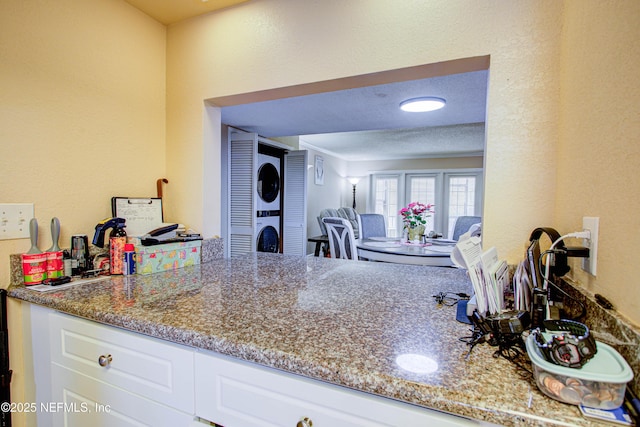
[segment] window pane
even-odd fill
[[[434,204],[435,200],[436,184],[436,178],[427,176],[414,176],[409,178],[409,189],[410,199],[407,203],[414,202],[419,202],[425,204]],[[427,219],[425,230],[426,234],[434,229],[434,225],[433,216]]]
[[[387,236],[394,237],[397,235],[398,189],[398,177],[381,177],[375,179],[375,212],[384,215],[387,227]]]
[[[460,216],[471,216],[475,215],[475,196],[476,176],[459,176],[457,177],[451,177],[449,181],[449,217],[448,236],[452,235],[456,219]]]

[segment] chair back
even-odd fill
[[[323,209],[320,213],[318,217],[317,217],[320,228],[320,230],[322,235],[327,235],[327,231],[325,226],[322,220],[326,217],[338,217],[340,216],[337,209],[327,208],[329,209]]]
[[[364,239],[372,237],[386,237],[387,230],[384,216],[381,214],[370,214],[358,214],[359,232],[360,239]]]
[[[354,208],[350,207],[342,207],[337,210],[338,214],[337,216],[346,219],[351,223],[354,233],[355,238],[358,239],[359,237],[359,233],[358,212]]]
[[[482,222],[482,218],[479,216],[461,216],[457,218],[453,231],[452,238],[454,240],[459,240],[460,236],[465,233],[470,229],[472,225],[476,224],[480,224]]]
[[[334,258],[358,260],[357,248],[353,230],[350,222],[344,218],[334,217],[325,217],[322,220],[327,230],[327,235],[329,239],[330,251],[331,257]]]

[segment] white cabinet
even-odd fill
[[[51,340],[51,362],[73,370],[99,381],[104,382],[186,412],[193,413],[193,350],[169,342],[165,342],[138,334],[55,312],[49,315],[49,325]]]
[[[193,350],[171,343],[34,306],[31,306],[32,316],[34,360],[45,365],[36,370],[36,386],[42,385],[50,389],[38,391],[38,402],[45,402],[51,405],[38,415],[38,425],[74,426],[101,425],[134,425],[167,426],[186,425],[193,420],[194,408],[194,373]],[[46,363],[42,355],[47,355],[49,359]],[[47,331],[48,336],[37,339]]]
[[[52,382],[54,386],[52,393],[52,401],[56,406],[52,413],[52,425],[57,426],[75,427],[98,426],[172,426],[187,426],[193,419],[193,415],[182,412],[156,402],[137,394],[130,393],[126,390],[103,383],[95,379],[59,365],[53,363],[52,370]]]
[[[476,421],[340,387],[314,380],[207,352],[197,352],[195,356],[196,382],[196,415],[227,427],[315,427],[396,426],[477,426],[482,424]]]
[[[60,313],[33,304],[30,308],[31,338],[35,384],[35,401],[49,407],[37,409],[38,426],[184,426],[209,425],[198,421],[198,417],[228,427],[339,427],[436,425],[440,427],[491,425],[485,423],[353,390],[262,366],[219,354],[190,348]]]

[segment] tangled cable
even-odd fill
[[[436,295],[432,295],[437,304],[441,305],[452,306],[456,304],[461,300],[469,300],[470,298],[469,294],[463,293],[445,292],[441,292]]]

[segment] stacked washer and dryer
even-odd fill
[[[281,160],[277,152],[272,151],[267,147],[263,145],[259,145],[257,157],[257,182],[256,189],[257,193],[256,216],[256,251],[261,252],[279,252],[280,248],[281,199],[281,170],[280,168]]]

